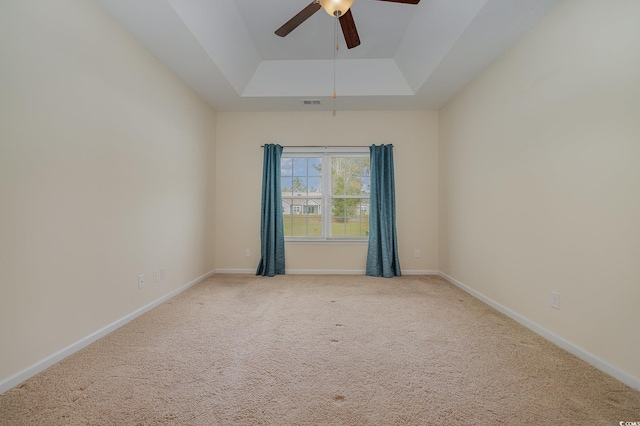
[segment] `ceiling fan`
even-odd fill
[[[324,8],[328,14],[339,19],[347,47],[350,49],[360,45],[360,41],[358,33],[350,8],[354,0],[315,0],[274,32],[277,36],[284,37],[317,12],[320,8]],[[377,0],[381,1],[409,4],[418,4],[420,0]]]

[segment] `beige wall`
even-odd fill
[[[498,60],[440,112],[440,269],[455,279],[621,370],[640,378],[638,301],[640,292],[640,1],[565,0],[511,51]],[[550,308],[550,291],[560,292],[560,310]]]
[[[207,175],[215,137],[215,113],[189,90],[154,57],[90,1],[32,1],[10,0],[0,4],[0,348],[0,382],[24,369],[117,320],[191,282],[215,267],[205,256],[207,207],[212,209],[212,201],[207,196],[214,175]],[[166,267],[167,279],[153,284],[152,270]],[[145,289],[137,289],[137,275],[144,272],[147,280]]]
[[[394,143],[398,238],[401,266],[404,272],[433,271],[438,269],[437,203],[438,177],[438,113],[433,111],[415,112],[339,112],[334,117],[331,112],[267,113],[218,113],[217,129],[216,164],[216,270],[256,270],[260,254],[260,210],[263,143],[278,143],[284,146],[314,145],[325,146],[369,146],[373,144]],[[291,244],[286,244],[286,267],[288,271],[327,271],[362,272],[365,268],[367,245],[363,244]],[[420,250],[420,258],[414,258],[414,249]],[[251,257],[244,256],[247,248],[251,250]]]

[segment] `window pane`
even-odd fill
[[[334,175],[332,176],[331,189],[331,194],[334,195],[344,195],[344,177],[342,176],[338,176]]]
[[[322,160],[321,158],[308,158],[308,176],[321,176]]]
[[[344,175],[345,169],[344,165],[345,163],[343,157],[333,157],[332,160],[332,180],[331,178],[332,192],[330,192],[334,195],[344,195]]]
[[[283,197],[290,196],[292,195],[292,177],[281,177],[281,192]]]
[[[346,202],[345,204],[346,199],[342,198],[334,198],[331,200],[332,204],[332,218],[339,217],[346,217]]]
[[[351,238],[358,237],[364,237],[368,236],[369,222],[369,216],[360,215],[355,217],[332,217],[331,230],[331,237],[338,237]]]
[[[307,178],[305,177],[297,177],[297,176],[292,178],[292,191],[294,196],[306,196],[307,190]]]
[[[344,182],[345,195],[361,195],[362,182],[361,178],[357,176],[353,176],[351,177],[347,177]]]
[[[307,176],[307,158],[303,157],[299,158],[295,157],[291,160],[293,160],[293,176]]]
[[[313,216],[320,216],[321,214],[321,199],[309,199],[305,202],[304,206],[304,210],[305,214]]]
[[[348,203],[350,200],[343,198],[334,198],[332,201],[331,237],[345,237],[346,234]]]
[[[299,213],[295,213],[297,214],[292,215],[292,236],[297,237],[302,237],[307,236],[306,225],[306,216]]]
[[[346,237],[346,226],[347,224],[344,217],[332,217],[331,224],[331,237]]]
[[[357,210],[356,216],[348,219],[348,223],[353,224],[353,225],[347,227],[347,237],[364,237],[368,236],[369,222],[369,217],[368,213],[369,207],[369,199],[362,199],[359,204]]]
[[[293,171],[292,168],[292,159],[287,157],[281,157],[281,176],[292,176]]]
[[[359,195],[364,192],[368,192],[368,188],[370,184],[369,171],[369,159],[362,157],[333,157],[332,162],[332,195]]]
[[[321,237],[322,235],[321,199],[309,199],[306,204],[305,207],[307,218],[307,236],[312,237]]]
[[[360,219],[360,236],[363,237],[367,237],[369,234],[369,216],[367,215],[362,215]]]
[[[370,199],[368,198],[364,198],[366,199],[361,199],[361,202],[359,207],[360,209],[360,215],[362,216],[366,216],[368,221],[369,212],[370,204]]]
[[[348,176],[359,176],[363,174],[363,168],[362,159],[358,158],[347,158],[345,168],[346,166],[345,174]]]
[[[300,196],[294,198],[287,198],[283,199],[283,218],[285,237],[322,237],[322,198],[308,198]]]
[[[368,195],[370,194],[371,178],[369,177],[362,177],[362,185],[361,192],[364,194]]]
[[[332,198],[332,216],[337,217],[353,217],[359,214],[360,198]]]
[[[311,177],[309,178],[308,179],[308,192],[310,196],[320,195],[322,193],[321,188],[321,178],[319,177]]]
[[[283,197],[282,204],[283,219],[284,231],[284,237],[288,237],[293,235],[292,231],[293,227],[293,217],[291,209],[293,203],[293,199],[284,199]]]
[[[364,237],[368,236],[368,229],[369,225],[368,216],[354,217],[349,218],[339,217],[332,217],[331,228],[331,236],[335,238],[347,238]]]

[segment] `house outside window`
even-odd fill
[[[285,237],[286,241],[367,241],[369,226],[370,170],[369,163],[369,148],[285,148],[282,155],[281,170],[282,205]]]

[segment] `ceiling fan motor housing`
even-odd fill
[[[328,14],[332,16],[339,17],[345,14],[349,9],[352,5],[354,0],[319,0],[319,2],[322,7]]]

